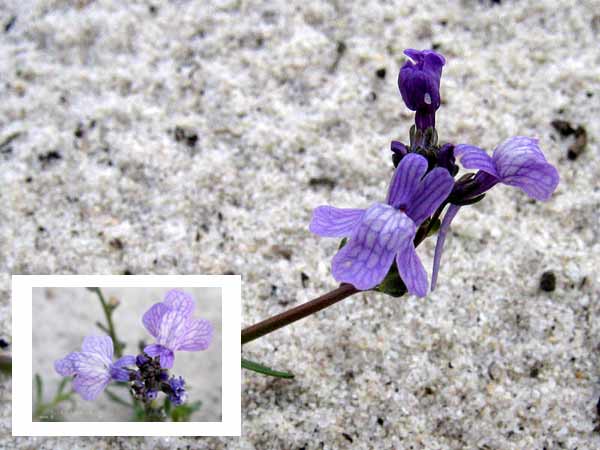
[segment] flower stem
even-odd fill
[[[122,355],[122,346],[116,335],[114,324],[112,318],[112,313],[113,309],[106,301],[104,297],[100,288],[97,287],[89,289],[92,290],[97,294],[102,306],[105,317],[107,323],[108,333],[113,341],[115,353],[115,357],[120,358]]]
[[[342,284],[337,288],[313,300],[281,313],[242,330],[241,337],[241,341],[242,345],[252,341],[274,331],[328,307],[360,291],[350,284]]]

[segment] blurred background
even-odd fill
[[[97,327],[96,322],[106,325],[104,313],[97,295],[85,288],[33,288],[33,372],[43,379],[45,401],[49,403],[63,377],[54,371],[54,361],[74,351],[80,351],[84,337],[107,334]],[[170,371],[171,375],[182,376],[186,382],[189,404],[199,400],[202,404],[199,410],[189,417],[189,421],[221,421],[221,388],[222,384],[221,347],[221,288],[187,288],[180,288],[194,297],[195,301],[194,317],[208,320],[214,325],[214,336],[209,348],[205,351],[176,353],[174,366]],[[101,288],[107,302],[118,301],[119,305],[112,316],[117,338],[126,344],[123,355],[136,355],[140,353],[139,343],[144,342],[146,346],[155,342],[142,323],[142,315],[154,304],[162,301],[169,288]],[[62,421],[130,421],[134,411],[110,400],[104,392],[95,401],[84,401],[78,394],[72,397],[74,401],[61,403]],[[107,389],[129,403],[131,399],[127,391],[109,384]],[[161,405],[164,394],[159,394],[159,401]],[[69,390],[71,381],[64,390]]]

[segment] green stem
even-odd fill
[[[113,309],[106,301],[104,297],[100,288],[96,287],[92,288],[97,295],[99,299],[106,319],[108,332],[114,344],[115,355],[118,360],[122,355],[122,346],[116,335],[114,324],[112,318],[112,313]]]

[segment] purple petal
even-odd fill
[[[130,372],[122,367],[129,366],[135,366],[136,357],[132,355],[126,355],[117,360],[111,367],[110,372],[111,376],[114,380],[121,381],[129,381],[129,376]]]
[[[143,316],[142,321],[144,325],[148,331],[155,339],[158,335],[162,318],[170,309],[168,306],[162,303],[155,303]]]
[[[202,319],[196,319],[188,318],[185,329],[185,332],[179,336],[175,350],[190,351],[195,351],[204,350],[208,348],[211,342],[213,333],[213,326],[209,321]]]
[[[547,200],[557,187],[559,180],[558,172],[552,165],[547,162],[538,144],[537,139],[518,136],[505,140],[494,152],[493,158],[498,175],[503,183],[519,187],[532,197],[538,200]]]
[[[74,375],[75,369],[73,366],[73,359],[76,358],[75,353],[79,353],[75,352],[67,355],[65,358],[54,361],[54,365],[56,372],[62,376],[69,376]]]
[[[435,249],[433,268],[432,273],[431,290],[433,291],[436,285],[438,272],[440,267],[441,258],[446,236],[450,228],[450,224],[458,212],[461,206],[451,205],[450,206],[443,219],[439,231]]]
[[[113,367],[136,366],[135,365],[136,361],[136,357],[132,355],[125,355],[113,363]]]
[[[398,248],[408,240],[412,241],[416,232],[414,223],[402,212],[384,204],[376,204],[367,210],[361,222],[354,231],[348,242],[335,256],[332,263],[332,274],[337,281],[351,283],[358,289],[365,290],[372,288],[381,282],[386,275],[393,261]]]
[[[534,199],[544,201],[548,200],[556,188],[559,182],[559,176],[555,167],[548,163],[543,162],[535,164],[526,164],[520,167],[518,170],[514,171],[513,175],[502,178],[502,182],[505,184],[518,187]]]
[[[494,176],[498,177],[493,159],[488,155],[486,151],[478,147],[466,144],[460,144],[455,147],[454,153],[455,158],[459,159],[462,166],[468,169],[478,169],[486,172]]]
[[[88,376],[76,375],[73,381],[73,389],[80,394],[83,399],[88,400],[94,400],[105,388],[110,381],[111,377],[109,373],[100,373]]]
[[[112,362],[113,354],[113,344],[112,340],[109,336],[103,335],[105,336],[91,336],[85,337],[82,346],[83,353],[84,352],[94,353],[102,357],[105,361]]]
[[[175,350],[179,339],[186,332],[186,322],[188,318],[182,311],[176,310],[171,310],[164,315],[161,322],[157,339],[157,343],[171,350]]]
[[[403,207],[409,203],[418,187],[421,179],[427,170],[428,164],[426,158],[420,155],[413,153],[409,153],[400,162],[394,173],[390,186],[388,190],[387,203],[397,209]]]
[[[546,161],[544,154],[539,147],[539,139],[522,136],[516,136],[507,139],[497,146],[493,154],[493,158],[495,162],[500,162],[501,166],[503,158],[513,159],[515,154],[521,153],[528,154],[528,159],[537,159],[542,161]]]
[[[408,216],[412,219],[417,227],[436,210],[449,195],[454,185],[454,180],[447,170],[439,167],[429,172],[421,182],[416,191],[406,212]]]
[[[110,375],[111,379],[118,381],[125,382],[130,380],[130,373],[127,369],[115,367],[114,366],[110,368]]]
[[[193,311],[195,306],[193,297],[189,294],[180,290],[174,289],[166,293],[163,303],[172,309],[179,311],[183,315],[187,316],[191,315]]]
[[[412,239],[404,245],[398,252],[396,257],[396,261],[399,273],[409,293],[422,297],[426,296],[428,287],[427,274],[416,252]]]
[[[157,344],[152,344],[144,348],[144,352],[152,357],[160,356],[160,363],[162,368],[172,368],[174,360],[174,353],[170,350],[161,345]]]
[[[108,374],[111,365],[111,361],[106,360],[104,356],[96,353],[88,352],[75,352],[70,355],[72,366],[75,372],[78,376],[96,376],[102,374]]]
[[[329,237],[342,237],[349,236],[355,227],[360,221],[366,211],[362,209],[342,209],[329,206],[318,206],[313,212],[313,216],[309,228],[311,232],[320,236]]]

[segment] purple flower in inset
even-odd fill
[[[144,325],[152,336],[156,338],[157,343],[148,346],[144,349],[145,353],[152,357],[159,356],[162,368],[171,368],[173,364],[175,351],[196,351],[205,350],[209,345],[212,339],[213,329],[212,324],[206,320],[193,318],[194,300],[189,294],[179,290],[172,290],[167,293],[163,302],[154,304],[144,315],[142,320]]]
[[[169,400],[176,405],[180,405],[184,403],[187,397],[187,394],[185,388],[185,380],[181,377],[176,377],[174,376],[169,379],[168,384],[168,388],[165,389],[168,393]]]
[[[55,361],[54,365],[56,372],[63,376],[74,376],[72,388],[86,400],[94,400],[104,389],[111,380],[122,381],[129,381],[129,371],[123,367],[135,364],[135,356],[125,356],[113,363],[113,340],[108,336],[91,336],[84,339],[81,352],[72,352],[62,359]]]
[[[418,227],[427,219],[446,198],[452,189],[453,179],[446,169],[436,167],[424,177],[428,166],[427,160],[418,154],[410,153],[403,158],[396,169],[389,189],[386,203],[377,203],[368,209],[340,209],[329,206],[320,206],[314,210],[309,230],[318,235],[328,237],[349,237],[347,244],[337,253],[332,262],[332,274],[337,281],[349,283],[361,290],[371,289],[379,284],[385,277],[395,259],[401,277],[409,293],[424,297],[427,292],[427,274],[416,253],[413,241]]]
[[[445,60],[442,55],[432,50],[419,51],[412,49],[408,49],[403,52],[415,62],[407,61],[401,68],[398,79],[398,84],[401,95],[407,107],[416,112],[415,121],[417,128],[424,131],[429,127],[435,127],[435,113],[441,102],[439,89],[442,70]]]
[[[498,183],[518,187],[535,200],[547,201],[558,185],[559,175],[555,167],[548,163],[538,145],[538,140],[528,137],[518,136],[507,139],[496,148],[491,157],[483,149],[470,145],[461,144],[455,147],[454,154],[465,168],[472,169],[479,169],[473,180],[468,182],[468,197],[473,198],[485,192]],[[435,287],[444,242],[451,223],[461,206],[451,205],[442,222],[435,251],[432,279],[432,291]]]

